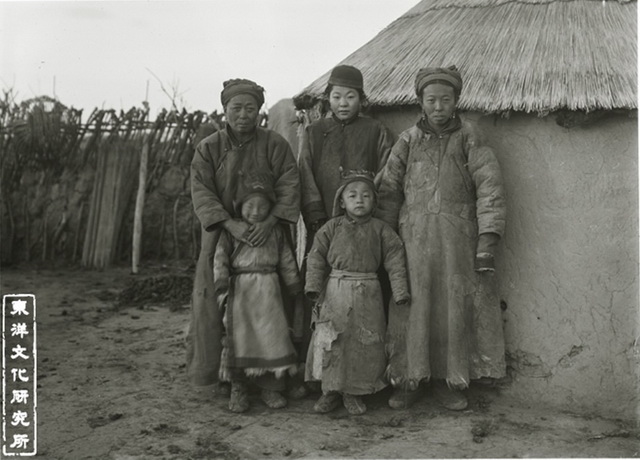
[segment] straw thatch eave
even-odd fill
[[[460,109],[494,113],[510,111],[545,113],[561,110],[587,111],[637,108],[637,5],[635,1],[568,0],[424,0],[388,26],[369,42],[341,62],[361,68],[364,76],[366,92],[372,107],[404,106],[417,104],[413,83],[416,72],[422,67],[456,65],[461,71],[465,84],[459,104]],[[328,71],[293,98],[297,108],[305,108],[321,97],[328,78]]]

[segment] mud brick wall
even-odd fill
[[[495,122],[487,118],[480,120],[500,158],[508,193],[509,212],[508,229],[503,245],[499,273],[502,295],[508,306],[505,316],[508,348],[515,381],[511,391],[532,400],[553,401],[568,407],[630,417],[637,414],[640,353],[638,321],[638,167],[637,120],[619,115],[590,125],[568,129],[558,126],[552,117],[539,118],[523,115]]]

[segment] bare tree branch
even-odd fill
[[[172,107],[177,113],[179,110],[176,104],[176,98],[177,96],[175,87],[172,88],[173,94],[170,93],[165,87],[163,83],[159,77],[151,70],[149,68],[145,67],[146,69],[158,82],[162,91],[170,98],[172,105]]]

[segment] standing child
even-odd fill
[[[261,390],[261,398],[270,408],[282,408],[288,403],[281,393],[285,388],[284,376],[297,370],[297,356],[289,336],[289,329],[284,309],[281,288],[281,281],[293,296],[301,291],[301,283],[295,257],[281,226],[274,226],[265,243],[259,246],[253,246],[235,239],[225,231],[221,236],[214,256],[214,289],[220,306],[226,306],[223,321],[226,331],[220,375],[221,381],[231,381],[230,411],[243,412],[249,409],[247,385],[249,379],[253,380]],[[275,202],[275,195],[268,179],[258,175],[247,178],[239,191],[236,206],[245,222],[251,227],[265,220]]]
[[[387,362],[384,342],[386,326],[381,289],[377,272],[382,264],[388,272],[394,299],[397,305],[408,305],[410,300],[407,281],[404,247],[398,235],[384,222],[372,217],[376,199],[373,173],[362,171],[352,171],[344,175],[334,201],[334,217],[317,232],[308,258],[305,291],[310,299],[319,303],[320,307],[306,362],[306,381],[320,380],[323,394],[314,406],[316,412],[329,412],[338,406],[341,398],[349,414],[358,415],[367,412],[361,396],[377,392],[386,386],[385,371]]]
[[[331,115],[316,120],[305,129],[299,157],[301,187],[301,210],[307,232],[307,243],[304,249],[305,255],[309,252],[316,232],[332,216],[334,199],[341,182],[341,171],[360,170],[367,170],[379,175],[387,160],[393,145],[393,140],[385,127],[376,119],[364,116],[361,112],[366,100],[363,75],[358,68],[348,65],[338,65],[332,71],[323,95],[330,107]],[[306,333],[300,351],[301,356],[305,356],[310,336]],[[388,277],[382,274],[384,296],[389,297]],[[305,326],[311,322],[310,307],[305,318]],[[306,326],[305,331],[311,330]]]

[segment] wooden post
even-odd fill
[[[134,222],[132,248],[132,273],[137,274],[139,270],[140,254],[141,250],[140,246],[142,230],[142,220],[145,197],[145,193],[149,151],[149,144],[146,139],[143,143],[140,160],[139,177],[134,218]]]
[[[47,209],[47,205],[45,205],[43,215],[43,236],[42,257],[42,262],[46,261],[47,251],[47,220],[48,216]]]
[[[51,240],[51,256],[55,259],[56,248],[61,237],[67,225],[67,209],[65,204],[60,221],[53,232],[53,236]]]
[[[27,195],[25,195],[24,206],[25,229],[26,251],[25,257],[27,262],[29,262],[31,257],[31,233],[30,216],[29,209],[27,201]]]
[[[197,260],[198,256],[197,247],[197,239],[195,223],[195,213],[193,210],[193,206],[191,209],[190,221],[191,237],[192,256],[192,260]]]
[[[179,195],[174,202],[173,211],[173,217],[172,221],[173,233],[174,258],[175,260],[179,260],[180,256],[179,246],[177,222],[178,205],[181,197]]]
[[[9,259],[12,263],[14,260],[14,251],[15,245],[14,241],[15,237],[15,223],[11,201],[11,194],[7,193],[4,193],[5,200],[4,201],[6,208],[8,216],[9,224]]]
[[[78,215],[78,222],[76,226],[76,231],[75,231],[73,248],[72,257],[72,262],[76,262],[80,235],[82,221],[82,217],[85,206],[85,201],[82,201]]]
[[[165,210],[166,205],[163,205],[163,212],[162,214],[160,227],[161,227],[160,241],[159,241],[157,257],[160,258],[162,257],[163,249],[163,245],[165,234],[165,232],[166,208]]]

